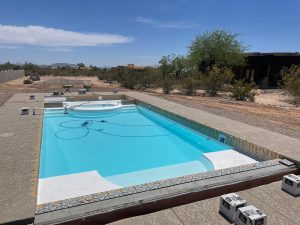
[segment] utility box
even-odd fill
[[[300,176],[294,175],[295,174],[291,174],[283,176],[282,183],[282,187],[281,185],[282,190],[283,190],[293,195],[294,196],[299,196],[300,194]]]
[[[238,208],[246,206],[247,204],[246,200],[242,199],[240,196],[235,193],[229,193],[231,194],[226,194],[221,196],[220,199],[219,212],[225,216],[229,220],[232,222],[234,221]]]
[[[29,115],[29,107],[24,107],[22,108],[21,109],[21,115]]]
[[[266,225],[267,223],[267,215],[262,212],[255,207],[251,205],[249,206],[243,207],[238,209],[236,218],[235,219],[235,224],[238,225]]]

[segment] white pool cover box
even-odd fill
[[[283,176],[282,183],[282,187],[281,185],[282,190],[284,190],[289,193],[295,196],[299,196],[300,194],[300,176],[298,176],[294,174],[291,174]]]
[[[235,224],[238,225],[266,225],[267,223],[267,215],[262,212],[255,207],[251,205],[249,206],[247,206],[239,208],[237,212],[237,215],[235,219]]]
[[[235,193],[229,193],[231,194],[226,194],[221,196],[220,198],[220,202],[219,209],[220,213],[224,215],[226,218],[232,222],[233,222],[236,216],[237,210],[238,208],[246,206],[247,204],[246,200],[245,200]]]

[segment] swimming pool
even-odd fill
[[[53,180],[57,178],[69,177],[83,181],[83,176],[91,175],[91,180],[100,179],[104,180],[100,186],[108,185],[110,189],[125,187],[171,178],[213,170],[213,165],[203,154],[231,149],[231,147],[197,132],[150,110],[137,105],[128,105],[109,110],[69,110],[67,114],[62,110],[45,110],[44,113],[40,163],[40,180]]]

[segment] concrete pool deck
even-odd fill
[[[32,222],[35,212],[37,191],[38,171],[39,154],[41,129],[42,125],[42,116],[24,115],[20,115],[20,109],[23,107],[43,107],[43,95],[40,94],[36,95],[36,100],[29,100],[30,94],[15,94],[0,107],[0,119],[1,123],[0,130],[0,213],[0,223],[3,223],[13,221],[27,221],[28,223]]]
[[[41,108],[43,105],[44,94],[39,94],[35,93],[36,100],[29,100],[30,94],[16,94],[0,107],[0,118],[1,122],[0,131],[0,151],[1,155],[0,160],[0,223],[15,221],[22,221],[32,222],[35,214],[37,193],[39,152],[39,148],[42,120],[42,115],[31,116],[33,115],[23,116],[20,115],[20,108],[28,106]],[[300,150],[300,140],[293,138],[267,130],[259,128],[211,114],[155,97],[136,92],[124,92],[123,94],[136,98],[186,117],[193,120],[198,121],[212,127],[241,138],[253,143],[273,150],[299,163],[300,159],[299,148]]]
[[[219,207],[219,197],[212,198],[192,203],[167,209],[149,214],[129,218],[110,223],[110,225],[178,225],[192,225],[196,224],[215,225],[227,225],[231,224],[222,216],[218,213]],[[300,197],[294,197],[280,190],[281,182],[275,182],[270,184],[261,186],[243,191],[237,192],[240,196],[247,200],[248,204],[252,204],[264,212],[267,216],[268,224],[273,225],[300,225]]]

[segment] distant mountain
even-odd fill
[[[55,63],[48,66],[53,67],[60,68],[65,67],[74,68],[78,68],[78,65],[76,64],[62,63]]]
[[[41,68],[45,68],[49,67],[49,65],[43,64],[41,65],[37,65]]]

